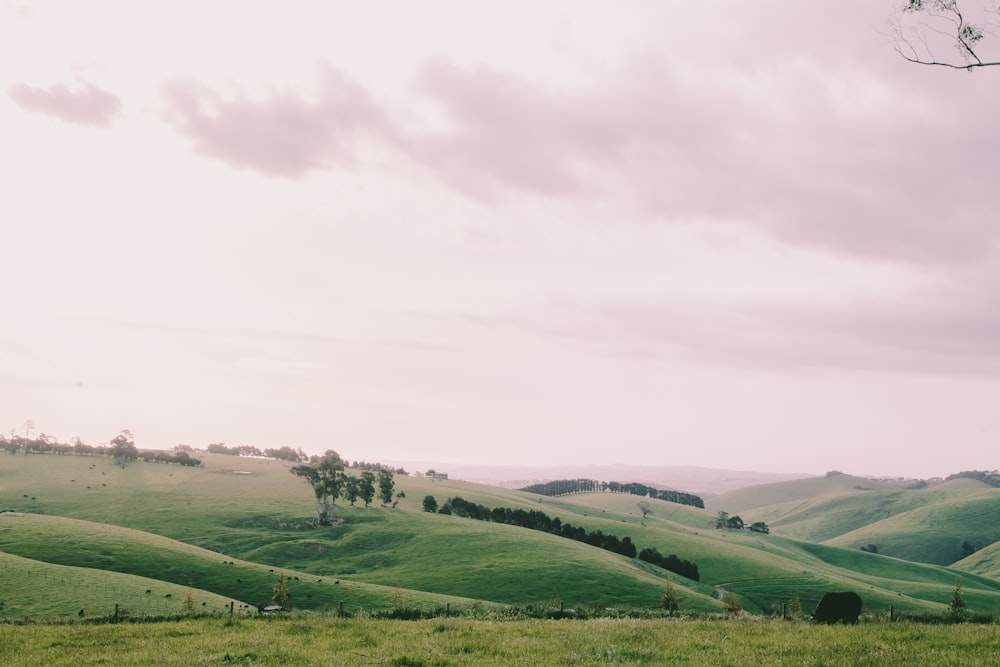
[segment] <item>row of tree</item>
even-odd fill
[[[293,466],[289,472],[306,480],[313,489],[316,503],[316,520],[318,526],[331,525],[333,518],[333,509],[337,499],[342,497],[353,506],[360,499],[366,507],[370,506],[376,496],[376,490],[383,506],[391,504],[394,508],[405,495],[402,491],[394,494],[394,472],[384,465],[375,470],[362,470],[359,477],[346,473],[346,463],[335,450],[327,450],[322,457],[315,457],[315,462]]]
[[[0,449],[14,455],[22,452],[26,455],[35,454],[47,454],[93,456],[106,456],[112,458],[116,464],[125,467],[128,463],[138,460],[154,463],[168,463],[189,466],[201,466],[203,461],[190,455],[190,449],[184,449],[182,445],[172,452],[157,450],[140,450],[136,447],[132,433],[128,430],[123,430],[107,443],[94,446],[85,444],[80,438],[75,438],[72,444],[59,442],[52,436],[40,434],[33,438],[14,435],[8,436],[0,435]]]
[[[523,491],[552,497],[580,493],[606,492],[615,493],[623,493],[652,498],[700,508],[704,508],[704,500],[696,495],[678,491],[658,489],[639,483],[606,482],[583,478],[568,480],[559,480],[529,485],[519,489]]]
[[[247,445],[226,446],[224,442],[209,444],[206,448],[207,453],[227,455],[244,456],[266,457],[293,462],[301,462],[308,461],[309,457],[301,448],[295,449],[288,446],[283,446],[279,448],[271,448],[262,450],[255,446]]]
[[[690,561],[680,559],[674,554],[663,558],[655,548],[646,548],[639,553],[629,536],[621,538],[613,534],[607,534],[598,529],[588,532],[583,528],[562,522],[558,517],[552,518],[540,511],[505,507],[490,508],[484,505],[464,500],[460,497],[450,498],[439,508],[435,498],[429,495],[424,498],[422,506],[425,511],[512,525],[548,533],[581,542],[631,558],[636,557],[693,580],[699,581],[697,565]]]
[[[294,449],[288,446],[283,446],[279,448],[267,448],[262,450],[256,446],[244,445],[227,446],[222,442],[207,445],[206,452],[216,454],[255,457],[265,457],[297,463],[307,463],[318,466],[326,455],[308,455],[300,448]],[[342,460],[344,467],[353,469],[377,472],[384,470],[397,474],[405,475],[408,473],[402,468],[396,468],[377,462],[355,461],[351,463]]]

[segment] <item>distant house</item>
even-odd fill
[[[433,471],[430,476],[435,480],[448,480],[448,473],[439,472]]]

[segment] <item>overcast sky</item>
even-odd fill
[[[520,464],[620,462],[798,472],[925,476],[996,467],[1000,429],[1000,129],[1000,68],[966,72],[908,64],[894,51],[890,21],[900,1],[812,2],[441,2],[101,2],[0,0],[0,306],[0,430],[23,432],[26,419],[63,441],[105,442],[127,427],[141,449],[225,443],[338,451],[348,459]]]

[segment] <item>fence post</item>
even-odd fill
[[[117,621],[119,616],[119,604],[115,602],[114,616],[114,620]]]

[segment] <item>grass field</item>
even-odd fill
[[[421,621],[394,621],[293,616],[282,618],[180,620],[153,624],[57,625],[6,626],[0,634],[0,663],[17,667],[85,667],[91,665],[190,667],[202,665],[389,665],[405,666],[552,665],[790,665],[837,666],[938,665],[979,667],[995,663],[1000,650],[1000,627],[994,625],[939,626],[887,623],[852,626],[821,626],[798,622],[764,621],[757,619],[720,621],[615,619],[544,621],[441,619]]]
[[[396,485],[407,495],[397,508],[337,506],[338,525],[317,530],[308,525],[313,511],[312,491],[284,462],[206,455],[201,469],[138,462],[123,469],[102,458],[46,455],[0,456],[0,519],[0,552],[27,559],[0,571],[0,618],[63,618],[88,605],[75,596],[52,606],[58,587],[33,589],[15,581],[27,564],[74,567],[82,583],[94,573],[116,573],[144,578],[253,606],[267,603],[279,573],[288,576],[293,608],[304,610],[379,610],[401,605],[421,609],[492,607],[654,609],[668,583],[676,588],[682,610],[692,613],[719,614],[722,593],[737,593],[750,613],[768,613],[795,598],[810,612],[826,590],[857,590],[870,613],[944,614],[956,581],[960,581],[971,612],[1000,614],[1000,582],[966,570],[927,565],[773,535],[714,530],[714,511],[651,500],[652,515],[643,519],[634,496],[596,493],[553,498],[459,481],[397,476]],[[638,548],[650,546],[698,563],[701,581],[692,581],[639,561],[537,531],[421,511],[421,498],[431,494],[441,503],[454,495],[492,507],[535,509],[587,529],[630,537]],[[144,584],[138,597],[115,601],[134,608],[146,599]],[[838,476],[830,484],[852,485]]]

